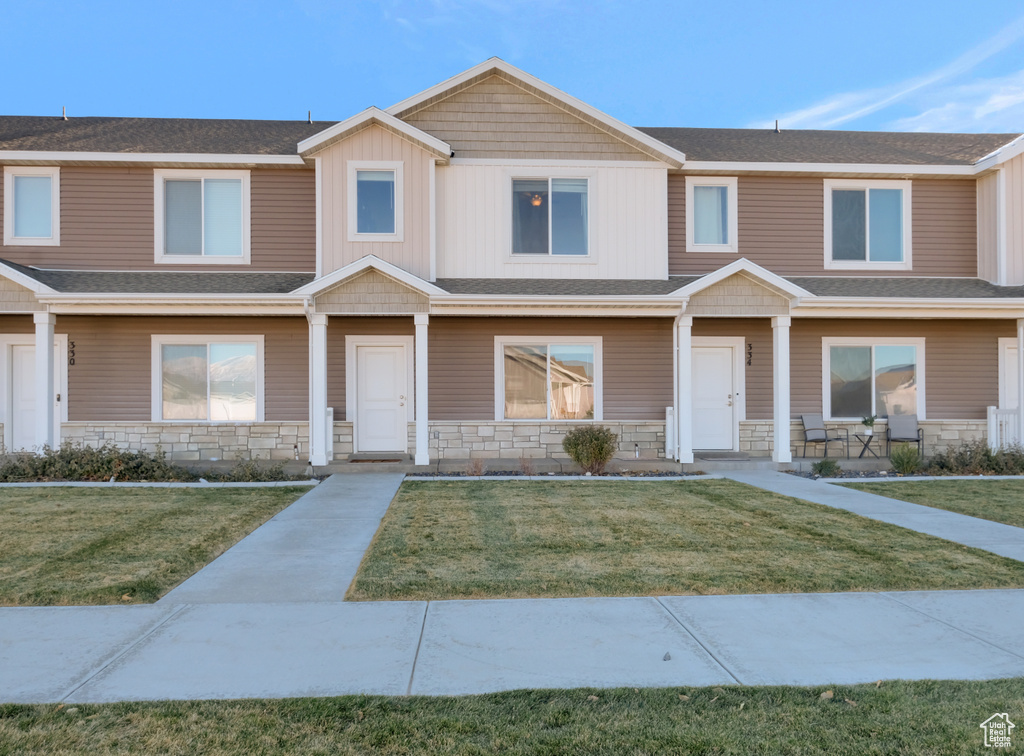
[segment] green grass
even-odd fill
[[[610,596],[1024,587],[1024,563],[822,506],[792,499],[723,479],[674,482],[420,482],[403,484],[389,510],[346,597],[350,600]]]
[[[900,500],[938,508],[1019,527],[1024,527],[1024,480],[948,480],[942,481],[891,482],[877,483],[850,483],[849,487]]]
[[[190,489],[132,488],[7,488],[0,491],[0,606],[117,604],[153,602],[308,490],[304,487]]]
[[[511,755],[601,754],[638,756],[659,754],[835,754],[841,755],[905,754],[954,755],[984,753],[980,723],[995,713],[1006,712],[1014,723],[1024,720],[1024,680],[1017,679],[985,682],[904,682],[834,687],[831,701],[819,698],[826,688],[756,687],[527,691],[452,698],[354,696],[318,699],[135,703],[99,705],[0,705],[0,754],[229,754],[376,754],[380,755],[437,754],[460,756],[498,753]]]

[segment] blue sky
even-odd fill
[[[48,116],[67,106],[69,115],[294,119],[341,120],[371,105],[387,107],[495,55],[633,126],[764,127],[780,119],[782,128],[1024,132],[1024,6],[1017,0],[946,1],[942,0],[717,2],[618,0],[218,0],[53,2],[46,0],[0,0],[4,37],[0,58],[10,74],[0,90],[0,113]]]

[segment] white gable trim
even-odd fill
[[[782,295],[792,299],[813,298],[813,294],[745,258],[742,258],[734,262],[706,275],[691,283],[673,292],[669,296],[684,296],[689,297],[736,274],[742,273]]]
[[[445,296],[448,292],[404,270],[373,255],[368,255],[355,262],[336,270],[329,274],[291,292],[291,295],[314,296],[334,286],[367,270],[373,269],[427,296]]]
[[[434,153],[436,157],[448,160],[452,151],[449,144],[375,107],[371,107],[358,114],[298,143],[298,152],[304,157],[328,144],[343,138],[346,134],[374,124],[385,126],[397,132],[414,143]]]
[[[551,98],[594,119],[615,134],[627,136],[645,146],[660,158],[678,169],[686,160],[685,154],[614,118],[496,57],[492,57],[486,61],[398,103],[387,109],[387,113],[394,115],[409,110],[466,82],[489,73],[500,72],[542,92]]]
[[[56,290],[0,262],[0,275],[23,287],[27,288],[36,294],[57,294]]]

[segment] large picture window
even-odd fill
[[[738,251],[737,240],[738,219],[737,214],[737,198],[738,182],[736,178],[687,176],[686,181],[686,239],[688,252],[719,252],[734,253]]]
[[[496,342],[496,399],[496,418],[511,420],[588,420],[601,419],[600,378],[601,341],[593,338],[497,337]]]
[[[157,262],[170,263],[206,263],[227,264],[249,262],[249,172],[242,171],[157,170],[155,178],[155,218]]]
[[[883,418],[893,415],[912,414],[924,418],[923,367],[924,343],[923,339],[879,339],[869,340],[847,339],[825,339],[823,344],[824,374],[826,378],[825,396],[826,416],[832,419],[857,419],[871,415]]]
[[[589,226],[588,179],[584,178],[517,178],[512,181],[512,253],[516,255],[551,255],[586,256],[589,252]]]
[[[911,260],[910,181],[858,181],[825,180],[825,267],[836,269],[877,268],[909,269]]]
[[[59,246],[59,179],[60,167],[22,167],[6,166],[4,170],[4,194],[7,204],[4,214],[4,245]]]
[[[253,422],[263,420],[263,340],[261,336],[204,337],[198,336],[160,336],[153,339],[153,365],[154,387],[153,419],[157,421],[231,422]]]

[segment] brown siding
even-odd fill
[[[669,265],[671,275],[689,275],[707,273],[743,257],[781,275],[922,276],[975,276],[977,271],[977,239],[975,182],[971,180],[913,180],[912,191],[913,270],[907,271],[824,270],[824,179],[796,177],[740,177],[738,181],[738,254],[687,253],[685,239],[685,175],[673,174],[668,178],[669,214]]]
[[[769,419],[773,417],[773,336],[769,318],[753,318],[749,319],[729,318],[714,319],[698,318],[694,320],[692,332],[693,337],[743,337],[750,350],[749,357],[750,364],[745,366],[746,406],[745,419]]]
[[[619,139],[542,99],[522,88],[497,76],[491,77],[403,118],[406,122],[449,143],[457,158],[620,160],[651,160],[648,156]]]
[[[554,320],[533,318],[498,319],[454,318],[432,318],[429,333],[430,420],[494,420],[494,339],[495,335],[601,336],[603,340],[603,390],[604,418],[608,420],[664,420],[666,406],[672,405],[672,321],[668,319],[611,319],[607,318]]]
[[[265,417],[267,421],[304,421],[308,413],[308,329],[304,318],[218,318],[58,316],[55,332],[68,334],[69,342],[74,342],[75,364],[68,367],[69,421],[149,421],[151,417],[151,334],[215,335],[220,334],[265,334]]]
[[[309,170],[252,170],[251,175],[251,266],[179,265],[156,265],[154,261],[154,177],[152,168],[63,167],[60,171],[60,247],[5,246],[0,257],[20,264],[70,269],[137,270],[256,270],[311,271],[315,269],[315,185],[313,172]]]
[[[12,334],[33,333],[35,328],[32,315],[0,315],[0,333],[5,334]]]
[[[327,396],[328,406],[333,407],[335,422],[345,421],[346,377],[346,336],[414,335],[415,329],[412,317],[333,317],[328,318],[327,339]]]
[[[929,419],[982,419],[986,417],[986,406],[998,404],[998,338],[1015,336],[1014,321],[922,320],[884,321],[880,320],[824,320],[794,319],[791,337],[792,409],[794,417],[802,413],[822,411],[822,337],[892,337],[925,338],[925,368],[926,414]]]

